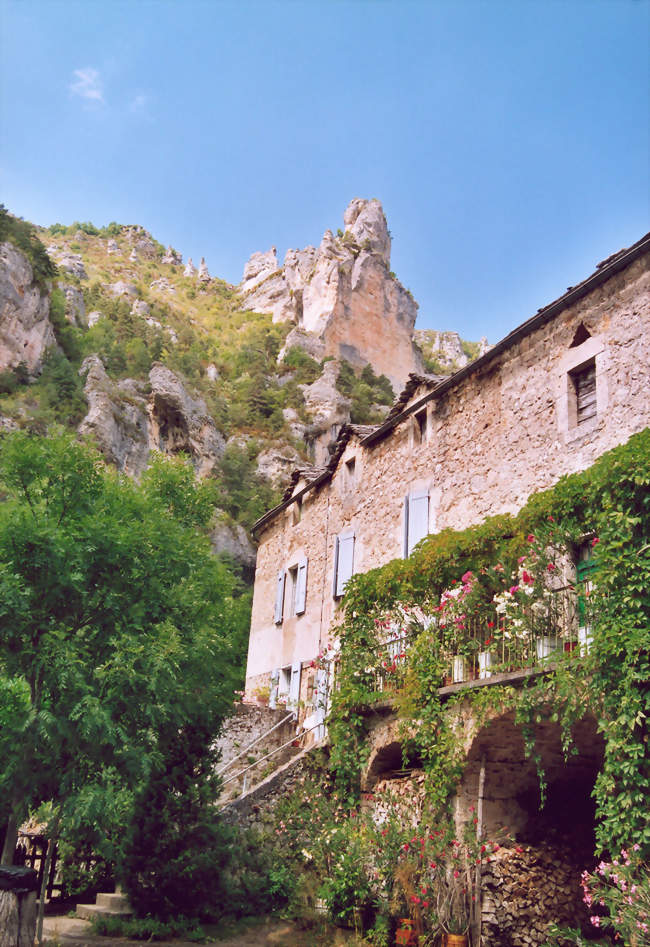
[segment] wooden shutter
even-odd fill
[[[299,562],[297,570],[295,601],[295,615],[304,614],[306,607],[307,573],[308,561],[306,557]]]
[[[335,560],[335,578],[334,593],[337,598],[344,594],[345,585],[353,573],[354,567],[354,544],[355,538],[354,534],[350,534],[337,537],[337,546]]]
[[[428,491],[415,491],[410,494],[408,498],[407,534],[408,538],[407,549],[407,556],[410,555],[416,544],[428,534],[429,518],[429,496]]]
[[[283,617],[284,592],[285,588],[285,573],[283,569],[278,574],[276,582],[275,616],[274,619],[276,625],[282,623]]]
[[[300,695],[301,661],[293,662],[291,669],[291,675],[288,699],[287,705],[288,709],[295,710],[299,704]]]
[[[597,412],[596,393],[596,372],[595,363],[592,363],[574,374],[574,379],[576,392],[577,422],[579,424],[595,416]]]

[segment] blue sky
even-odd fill
[[[212,273],[237,283],[249,253],[276,245],[279,253],[320,241],[324,229],[341,227],[344,208],[354,196],[380,198],[393,236],[392,268],[420,303],[419,328],[456,329],[471,340],[486,334],[492,343],[592,271],[597,262],[649,230],[650,0],[276,0],[222,0],[0,0],[0,198],[12,212],[42,224],[74,221],[139,223],[195,261],[204,255]]]

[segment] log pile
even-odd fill
[[[575,862],[570,849],[546,844],[503,847],[492,853],[482,872],[482,919],[481,942],[492,947],[536,947],[547,942],[546,930],[551,922],[589,929],[588,914],[583,904],[580,883],[580,868]]]

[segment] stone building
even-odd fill
[[[423,536],[447,527],[462,529],[490,515],[518,511],[532,493],[552,486],[561,476],[588,468],[601,454],[650,424],[650,234],[599,264],[593,274],[532,317],[482,356],[448,378],[413,374],[386,420],[378,427],[347,426],[341,431],[327,467],[297,469],[283,501],[255,524],[259,540],[246,681],[247,695],[270,687],[271,700],[303,701],[315,707],[326,685],[317,657],[333,643],[335,624],[347,578],[408,554]]]

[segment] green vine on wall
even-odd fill
[[[409,559],[392,561],[380,569],[354,576],[346,588],[344,619],[340,627],[341,655],[338,682],[330,720],[331,762],[339,788],[352,801],[358,792],[360,774],[367,759],[368,708],[387,696],[379,690],[375,670],[388,617],[397,613],[413,643],[395,703],[402,721],[405,745],[418,753],[426,770],[431,801],[441,810],[449,803],[462,774],[466,747],[491,715],[511,709],[523,734],[527,753],[537,763],[542,791],[545,783],[535,740],[536,726],[546,718],[560,724],[564,754],[573,752],[571,730],[588,708],[598,720],[605,745],[604,761],[594,791],[597,808],[597,846],[602,851],[633,842],[640,845],[646,858],[650,851],[650,814],[646,803],[650,792],[650,754],[648,724],[650,709],[650,429],[604,455],[589,470],[563,478],[551,489],[533,496],[517,516],[496,516],[464,531],[445,530],[424,540]],[[465,572],[486,583],[496,564],[514,575],[534,541],[537,551],[552,548],[571,556],[584,536],[591,534],[596,573],[588,605],[593,638],[588,656],[557,660],[552,673],[538,675],[519,688],[497,685],[464,691],[443,703],[439,693],[444,662],[436,640],[440,628],[418,621]],[[458,712],[465,707],[466,732],[458,732]],[[556,568],[548,558],[546,569]],[[509,596],[516,606],[517,592]]]

